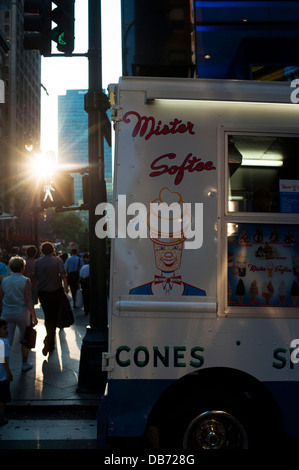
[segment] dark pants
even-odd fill
[[[47,347],[50,350],[54,349],[55,343],[55,336],[57,321],[57,315],[59,308],[61,300],[61,289],[50,292],[46,291],[38,291],[38,295],[44,313],[45,321],[45,326],[47,334],[44,340],[44,343]]]
[[[5,381],[0,381],[0,403],[7,403],[11,402],[10,383],[8,380],[3,380]]]
[[[86,314],[90,313],[89,298],[89,277],[88,277],[81,280],[81,286],[83,298],[84,308],[85,315]]]
[[[76,292],[78,288],[79,273],[77,272],[70,272],[67,277],[69,286],[72,294],[73,302],[73,306],[75,307],[76,296]]]

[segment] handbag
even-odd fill
[[[21,342],[22,345],[29,349],[33,349],[35,347],[36,343],[36,337],[37,333],[35,329],[34,329],[32,325],[28,326],[26,326],[26,328],[23,340]]]
[[[71,326],[74,322],[74,318],[72,308],[69,300],[63,289],[61,289],[61,295],[60,302],[57,314],[57,319],[56,326],[59,328],[65,328]]]
[[[84,304],[83,299],[83,294],[81,289],[79,287],[76,292],[76,296],[75,301],[76,306],[79,308],[83,307]]]

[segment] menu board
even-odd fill
[[[299,307],[299,225],[241,223],[233,226],[235,231],[228,237],[228,306],[253,306]]]

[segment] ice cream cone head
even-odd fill
[[[160,190],[159,197],[150,203],[150,211],[148,214],[147,222],[150,233],[150,238],[170,238],[175,239],[184,238],[184,235],[191,223],[191,215],[189,211],[188,205],[184,202],[180,193],[170,191],[166,186]]]

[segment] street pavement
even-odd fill
[[[42,308],[39,303],[35,308],[38,319],[36,348],[29,353],[28,362],[33,363],[33,368],[25,373],[20,370],[22,364],[19,332],[17,328],[11,351],[10,360],[10,366],[14,380],[10,383],[12,400],[7,406],[7,412],[8,424],[0,426],[0,449],[97,449],[96,439],[97,429],[96,413],[99,405],[100,395],[96,393],[77,393],[81,345],[86,332],[86,328],[89,323],[89,315],[85,315],[83,309],[73,309],[75,321],[71,327],[56,331],[56,349],[49,355],[43,356],[42,351],[44,338],[46,333]]]

